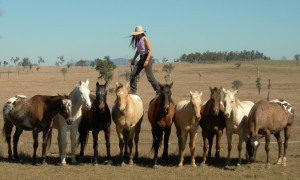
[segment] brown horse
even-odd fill
[[[97,81],[96,86],[96,97],[93,95],[89,95],[92,102],[92,106],[90,110],[84,107],[82,109],[82,120],[79,126],[78,130],[80,135],[77,142],[81,144],[80,156],[83,157],[84,153],[84,149],[88,140],[89,131],[92,131],[93,139],[93,145],[94,151],[93,164],[98,164],[98,135],[101,130],[104,130],[104,133],[106,144],[108,164],[112,163],[111,159],[110,148],[110,143],[111,121],[111,113],[106,101],[107,99],[107,89],[108,81],[104,85],[100,85]]]
[[[210,87],[211,94],[210,95],[210,99],[202,105],[201,112],[200,127],[201,125],[202,130],[203,144],[204,142],[203,149],[203,160],[200,165],[205,165],[207,153],[207,149],[208,151],[208,156],[210,159],[211,155],[211,151],[213,140],[214,135],[216,135],[216,151],[215,156],[217,160],[219,159],[220,155],[219,156],[220,148],[220,143],[223,132],[223,130],[225,127],[224,107],[221,102],[221,97],[222,87],[213,89]],[[208,142],[209,144],[209,151],[208,148]]]
[[[125,155],[127,155],[127,144],[129,148],[129,165],[133,165],[133,155],[132,151],[133,145],[133,136],[134,138],[136,151],[135,152],[135,158],[138,158],[138,148],[139,134],[141,129],[141,125],[143,118],[144,113],[143,108],[143,103],[140,97],[132,94],[128,94],[127,88],[129,87],[128,81],[124,87],[121,83],[116,82],[116,100],[112,109],[112,119],[116,125],[116,129],[118,136],[119,140],[120,156],[122,161],[120,165],[124,165],[124,161],[123,150],[125,144]]]
[[[51,133],[51,129],[53,117],[59,113],[63,116],[68,124],[72,124],[73,121],[71,107],[72,109],[72,103],[70,99],[66,96],[60,96],[62,95],[54,96],[48,96],[36,95],[28,99],[23,97],[17,97],[13,103],[13,107],[9,111],[5,119],[3,130],[4,135],[5,134],[9,149],[9,157],[12,158],[12,155],[10,147],[10,135],[14,124],[16,127],[16,131],[13,138],[14,148],[14,156],[15,160],[19,160],[17,149],[18,140],[23,131],[24,130],[29,131],[33,131],[33,136],[34,142],[33,146],[34,148],[33,159],[33,163],[36,164],[36,152],[38,145],[38,134],[41,130],[43,133],[43,139],[42,152],[43,164],[46,163],[46,150],[48,138]],[[4,107],[9,107],[8,105]]]
[[[255,161],[256,157],[256,153],[259,146],[259,139],[265,136],[265,149],[267,156],[266,162],[268,166],[270,165],[269,160],[269,151],[270,135],[273,134],[277,140],[279,148],[279,152],[277,164],[281,164],[282,166],[286,166],[286,153],[292,125],[294,120],[294,110],[290,104],[286,101],[282,100],[276,100],[278,99],[268,102],[262,100],[258,102],[254,105],[249,113],[248,120],[249,133],[249,137],[247,141],[246,146],[249,156],[251,162]],[[284,130],[285,139],[284,144],[284,154],[282,159],[282,140],[280,136],[280,131]]]
[[[169,85],[167,84],[163,85],[159,83],[160,89],[159,95],[150,101],[148,112],[148,118],[152,127],[153,142],[152,149],[154,149],[154,153],[153,166],[155,168],[157,168],[157,160],[158,150],[160,146],[162,139],[163,135],[163,131],[165,133],[164,138],[164,149],[162,158],[168,163],[168,145],[169,137],[171,132],[171,128],[173,121],[173,117],[175,113],[175,108],[173,100],[171,98],[171,87],[173,86],[173,82]]]

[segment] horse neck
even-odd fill
[[[80,111],[81,112],[82,103],[81,100],[80,102],[81,98],[78,93],[78,87],[75,87],[71,93],[72,109],[72,113],[73,115]]]
[[[45,113],[46,115],[47,113],[47,117],[49,117],[51,119],[59,112],[57,107],[59,107],[61,102],[61,98],[57,96],[42,96],[47,107]],[[49,109],[52,110],[54,111],[49,111]]]

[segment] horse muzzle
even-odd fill
[[[217,116],[219,115],[219,109],[214,109],[214,115]]]
[[[169,113],[169,107],[165,108],[164,107],[164,111],[165,115]]]
[[[230,114],[228,113],[226,113],[224,114],[225,118],[230,118]]]
[[[105,105],[104,104],[100,104],[98,107],[100,113],[104,113],[105,111]]]
[[[67,118],[66,121],[67,125],[71,125],[73,122],[73,118],[71,117]]]
[[[122,114],[124,114],[126,110],[126,108],[119,108],[119,112]]]

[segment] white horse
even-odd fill
[[[193,167],[196,167],[195,160],[195,143],[197,135],[197,130],[199,127],[199,123],[201,116],[200,114],[202,101],[201,100],[202,92],[199,94],[196,90],[194,93],[190,91],[190,95],[191,97],[190,101],[187,100],[179,101],[175,107],[175,116],[174,120],[177,131],[178,142],[179,148],[179,167],[182,167],[184,158],[183,157],[184,152],[188,134],[190,134],[190,143],[189,143],[191,154],[191,163]]]
[[[82,115],[82,105],[89,109],[91,108],[91,104],[90,97],[89,98],[90,91],[88,87],[89,82],[87,79],[86,82],[81,81],[77,84],[69,95],[72,102],[72,111],[73,121],[72,125],[67,125],[67,124],[62,116],[60,115],[55,116],[53,122],[53,128],[57,129],[58,131],[58,137],[57,137],[59,149],[60,157],[62,165],[66,164],[65,156],[66,158],[66,148],[67,144],[66,137],[67,130],[70,130],[71,148],[71,154],[72,164],[76,164],[77,162],[75,156],[76,140],[76,136],[78,129],[78,127],[81,121]]]
[[[237,96],[238,90],[225,90],[223,87],[224,99],[225,113],[224,113],[226,120],[226,132],[228,143],[228,151],[227,162],[225,163],[229,164],[230,162],[230,154],[232,146],[231,144],[232,142],[232,134],[238,134],[239,136],[238,148],[239,154],[238,166],[242,165],[241,164],[241,155],[242,145],[243,141],[247,142],[248,134],[249,134],[248,130],[248,126],[247,119],[249,112],[254,104],[253,102],[249,101],[240,101]],[[247,152],[246,155],[247,157]]]

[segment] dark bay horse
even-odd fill
[[[150,101],[148,112],[148,118],[152,127],[153,142],[152,149],[154,149],[153,167],[156,168],[157,166],[157,162],[158,150],[162,141],[163,136],[163,132],[165,133],[164,138],[164,149],[162,159],[168,163],[168,145],[169,137],[171,132],[171,128],[173,121],[173,117],[175,113],[175,108],[173,100],[171,99],[172,91],[171,93],[171,88],[173,85],[173,81],[172,83],[168,85],[168,84],[163,85],[159,83],[160,89],[159,95]]]
[[[269,151],[270,135],[273,134],[277,140],[279,148],[279,152],[277,164],[281,164],[282,166],[286,166],[286,154],[288,145],[288,141],[290,136],[291,131],[291,127],[294,121],[294,116],[295,112],[291,105],[287,101],[281,100],[276,100],[278,99],[268,102],[262,100],[256,103],[252,108],[249,113],[248,120],[249,133],[249,137],[246,143],[246,147],[249,154],[249,157],[251,162],[255,161],[256,155],[257,150],[259,146],[259,139],[265,137],[265,149],[267,156],[266,162],[268,166],[270,165],[269,160]],[[282,140],[280,136],[280,131],[284,130],[285,139],[284,144],[284,153],[282,158]]]
[[[43,164],[47,163],[46,162],[46,149],[48,140],[51,133],[52,127],[51,129],[53,117],[58,114],[62,115],[68,124],[72,124],[73,121],[72,116],[72,103],[70,99],[66,96],[50,96],[36,95],[28,99],[24,97],[16,96],[13,102],[8,101],[11,105],[3,107],[6,108],[10,108],[9,112],[4,109],[3,111],[7,113],[4,119],[5,120],[3,130],[8,146],[9,158],[12,158],[12,153],[10,144],[11,134],[12,129],[14,124],[16,127],[16,131],[13,138],[14,150],[14,159],[19,160],[17,149],[18,140],[23,131],[24,130],[29,131],[33,131],[34,148],[33,159],[33,163],[36,164],[36,152],[38,145],[38,133],[42,131],[43,133],[43,139],[42,152]],[[11,100],[12,98],[8,99]]]
[[[94,151],[93,164],[98,164],[98,135],[101,130],[104,130],[104,133],[106,144],[108,164],[112,163],[111,159],[110,148],[110,143],[111,121],[111,113],[106,101],[107,99],[107,89],[108,81],[104,85],[100,85],[98,81],[96,84],[96,98],[94,95],[90,95],[90,99],[92,103],[92,106],[90,110],[82,106],[82,119],[78,129],[79,134],[78,142],[81,146],[80,155],[82,158],[84,154],[84,149],[88,140],[89,131],[92,131],[93,139],[93,145]]]
[[[204,165],[206,161],[207,151],[208,149],[208,156],[210,159],[211,155],[211,151],[213,140],[214,135],[216,135],[216,151],[215,156],[217,160],[220,158],[219,151],[220,153],[220,143],[223,132],[223,130],[225,127],[224,106],[222,105],[221,98],[222,87],[219,89],[216,87],[212,89],[210,86],[211,95],[210,93],[210,98],[207,102],[203,103],[201,110],[201,114],[200,125],[202,129],[203,144],[203,160],[200,165]],[[209,151],[208,148],[208,142],[209,144]]]

